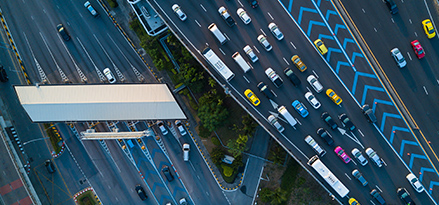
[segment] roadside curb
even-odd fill
[[[89,188],[86,188],[80,191],[73,196],[73,198],[76,204],[78,202],[77,199],[77,197],[84,193],[88,191],[92,191],[93,195],[97,201],[99,203],[97,204],[102,204],[101,202],[94,191],[95,190],[91,187],[87,187]]]

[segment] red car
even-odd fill
[[[411,42],[411,44],[416,55],[417,55],[418,59],[420,59],[424,57],[425,55],[425,53],[421,45],[418,40],[415,40]]]

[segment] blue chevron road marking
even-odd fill
[[[159,149],[154,148],[150,154],[152,159],[154,159],[156,153],[161,153],[162,151],[163,150]]]
[[[352,63],[355,63],[355,58],[358,57],[364,58],[364,57],[361,53],[355,52],[353,52],[353,54],[351,58]]]
[[[355,95],[356,89],[358,78],[360,76],[362,76],[371,78],[376,79],[377,77],[373,74],[366,73],[360,72],[355,72],[355,76],[354,77],[352,89],[351,91],[353,95]],[[374,87],[374,90],[377,90],[384,91],[384,89],[378,87]],[[372,89],[372,86],[370,86],[369,85],[368,90],[371,89]],[[363,97],[365,97],[364,95],[363,93]],[[366,89],[366,85],[365,88]],[[366,91],[368,91],[366,90],[364,90]]]
[[[337,12],[336,12],[332,10],[327,10],[327,12],[325,18],[328,22],[329,20],[329,18],[331,14],[337,16],[338,16]]]
[[[352,68],[349,63],[342,61],[337,61],[336,69],[335,71],[338,75],[339,73],[339,69],[340,71],[341,66],[345,66],[351,68]],[[332,51],[336,52],[334,51],[338,51],[338,53],[341,53],[340,49],[335,49]],[[328,56],[330,55],[329,48],[328,50]],[[330,49],[332,49],[331,47]],[[354,71],[355,73],[355,70]]]
[[[317,25],[325,27],[325,24],[321,22],[317,21],[312,21],[312,20],[309,22],[307,34],[309,38],[313,25]]]
[[[155,192],[156,189],[162,187],[160,188],[164,188],[164,185],[161,183],[155,182],[154,184],[153,182],[152,190],[151,188],[152,192]]]
[[[186,190],[180,187],[175,187],[174,193],[171,194],[174,196],[178,195],[177,194],[177,192],[179,192],[188,193],[185,191]]]
[[[300,26],[301,22],[303,13],[306,12],[317,13],[317,11],[318,10],[304,7],[301,7],[299,11],[298,23]],[[309,37],[309,34],[308,35]]]
[[[338,30],[339,28],[346,29],[346,27],[345,26],[340,24],[336,24],[335,29],[334,27],[334,32],[337,36]]]
[[[433,168],[421,167],[419,177],[419,181],[422,182],[424,173],[427,172],[435,173],[435,170]],[[431,181],[433,183],[437,183],[439,182]]]
[[[288,6],[288,12],[292,13],[291,12],[293,2],[293,0],[290,0]]]
[[[413,163],[415,159],[425,159],[426,161],[427,157],[424,155],[423,155],[411,153],[410,161],[409,165],[410,169],[412,169]],[[410,143],[414,143],[415,142],[409,141]],[[402,145],[403,147],[405,143],[403,143]],[[405,141],[404,139],[403,141]]]
[[[334,37],[330,35],[320,34],[319,34],[318,38],[322,40],[326,39],[333,40],[334,40]],[[330,49],[332,48],[328,48],[328,50]]]
[[[403,131],[408,133],[410,132],[409,129],[403,127],[393,126],[392,129],[390,139],[389,138],[390,144],[393,144],[394,135],[396,134],[396,131]]]
[[[393,106],[393,103],[390,101],[388,101],[380,99],[374,99],[373,104],[373,110],[375,110],[375,106],[376,107],[378,103],[388,105]],[[364,105],[364,102],[361,104]]]
[[[345,38],[343,42],[343,47],[342,45],[343,49],[346,49],[347,43],[351,43],[355,44],[355,43],[352,39],[348,38]]]
[[[430,194],[432,194],[433,186],[439,186],[439,182],[434,181],[430,181],[430,185],[428,190]],[[421,178],[420,180],[422,181]]]
[[[377,87],[373,86],[365,85],[363,91],[362,101],[361,104],[363,105],[366,99],[366,96],[368,92],[368,90],[372,90],[384,92],[384,89],[381,87]]]
[[[391,113],[383,112],[383,115],[380,129],[383,133],[384,125],[385,127],[385,122],[387,117],[391,117],[399,119],[401,119],[401,116],[400,115]]]
[[[160,200],[161,202],[165,202],[165,200],[168,201],[172,200],[173,202],[174,200],[172,198],[166,195],[161,195]]]

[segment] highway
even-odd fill
[[[372,201],[368,193],[372,188],[378,188],[388,203],[397,203],[396,188],[403,186],[407,188],[417,203],[426,204],[432,203],[428,196],[437,196],[434,189],[430,190],[430,195],[424,193],[417,195],[405,178],[409,167],[417,174],[422,167],[432,169],[430,162],[425,160],[413,162],[413,157],[426,155],[418,146],[404,146],[406,142],[411,142],[415,140],[408,130],[407,125],[386,92],[381,81],[377,78],[371,67],[371,63],[364,56],[347,29],[342,27],[343,23],[330,2],[313,2],[283,1],[278,4],[268,5],[261,1],[258,9],[252,9],[244,2],[239,1],[202,3],[188,2],[179,4],[189,17],[184,23],[180,21],[171,9],[172,2],[154,1],[154,5],[162,16],[168,19],[172,30],[180,36],[194,53],[198,53],[207,45],[215,51],[237,76],[227,84],[209,65],[205,64],[211,71],[253,115],[261,123],[295,156],[304,164],[310,156],[314,155],[313,151],[304,143],[303,138],[310,133],[329,152],[333,152],[314,134],[317,127],[329,128],[318,118],[323,111],[328,111],[334,119],[339,113],[347,113],[359,130],[345,134],[329,131],[334,137],[336,145],[340,145],[349,152],[353,147],[363,148],[372,147],[387,163],[385,168],[374,167],[370,163],[365,167],[359,168],[369,182],[368,188],[364,188],[356,181],[352,182],[351,171],[359,165],[341,165],[341,160],[331,153],[323,157],[323,161],[350,190],[349,196],[354,197],[362,203]],[[306,118],[296,117],[302,125],[295,130],[283,123],[287,127],[284,135],[280,135],[264,120],[277,105],[285,105],[294,116],[299,116],[289,105],[294,99],[298,99],[307,105],[311,114]],[[305,80],[307,75],[316,73],[325,88],[332,88],[343,100],[342,107],[337,107],[323,93],[315,94],[322,104],[318,111],[311,110],[302,96],[307,90],[311,90]],[[236,51],[240,51],[247,44],[251,45],[260,61],[251,65],[255,68],[245,75],[230,57]],[[256,84],[262,80],[277,94],[274,105],[257,92]],[[213,22],[231,39],[221,47],[207,28]],[[262,71],[271,66],[284,80],[284,85],[277,90]],[[359,107],[366,103],[373,105],[378,121],[375,125],[368,124]],[[238,24],[230,29],[216,10],[224,4]],[[241,94],[248,88],[252,89],[260,98],[262,103],[255,109]],[[282,72],[285,67],[291,67],[303,84],[295,89]],[[275,21],[286,37],[281,41],[277,41],[269,32],[267,26],[270,21]],[[288,58],[297,53],[309,68],[302,74],[292,65]],[[320,56],[311,43],[321,37],[331,52],[325,56]],[[261,32],[266,34],[274,50],[267,53],[255,39]],[[246,25],[234,14],[238,7],[244,7],[252,19],[252,23]],[[423,175],[424,186],[428,187],[429,182],[438,180],[436,174]],[[395,170],[406,170],[400,175],[394,175]],[[312,12],[304,13],[305,8],[309,8]],[[345,198],[341,203],[348,203]]]

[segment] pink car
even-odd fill
[[[337,146],[334,150],[334,151],[340,158],[341,159],[347,164],[351,161],[351,159],[340,146]]]

